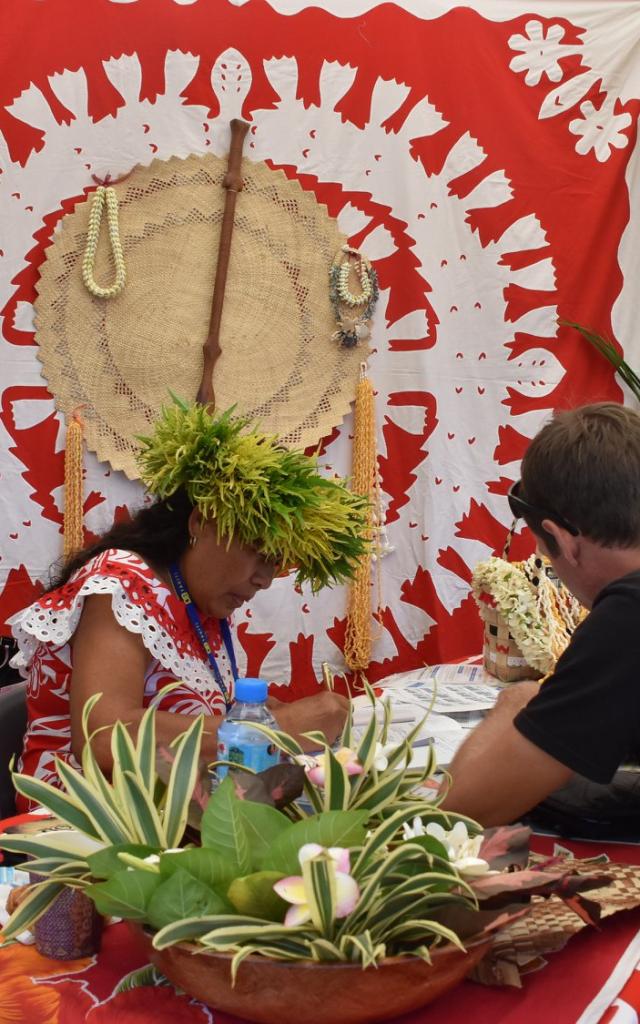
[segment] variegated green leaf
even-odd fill
[[[157,810],[151,797],[135,775],[127,771],[122,774],[123,789],[127,795],[132,816],[134,817],[139,840],[143,843],[155,847],[167,847],[165,832]]]
[[[350,790],[350,782],[345,768],[338,760],[329,746],[324,749],[325,780],[324,793],[324,810],[346,810],[349,804]]]
[[[361,789],[357,799],[352,803],[353,809],[366,809],[372,814],[384,808],[387,804],[392,802],[402,781],[402,775],[399,771],[388,774],[382,774],[378,781],[368,787]]]
[[[80,834],[77,846],[69,845],[63,845],[60,841],[61,831],[43,833],[41,836],[21,836],[9,834],[0,835],[0,849],[37,858],[44,857],[70,861],[82,857],[87,853],[86,845],[81,842],[85,839],[84,834]]]
[[[342,962],[349,958],[340,950],[336,944],[325,938],[318,938],[310,941],[309,946],[313,959],[317,962]]]
[[[153,938],[153,946],[159,950],[184,941],[197,941],[212,930],[219,919],[219,915],[211,915],[175,921],[158,931]],[[230,917],[223,918],[228,921]]]
[[[113,758],[113,762],[119,766],[122,772],[128,771],[134,774],[138,774],[138,766],[137,755],[132,738],[128,730],[121,721],[117,721],[113,726],[111,738],[111,749]]]
[[[176,748],[166,793],[163,820],[167,846],[171,848],[176,847],[182,839],[187,822],[189,806],[198,775],[199,757],[204,721],[203,716],[199,716],[185,733]]]
[[[295,758],[303,755],[302,747],[290,736],[286,733],[271,728],[260,723],[248,723],[244,723],[250,726],[270,739],[272,743],[285,753]]]
[[[4,926],[1,933],[3,942],[13,938],[32,925],[51,905],[64,888],[62,883],[55,881],[47,881],[33,887],[32,891],[25,897]]]
[[[249,924],[234,923],[223,927],[217,927],[200,939],[201,943],[208,948],[223,950],[230,949],[247,941],[255,942],[259,937],[261,946],[269,944],[279,940],[289,941],[295,937],[296,929],[272,923],[267,924],[259,919],[255,919]],[[245,920],[239,917],[234,920],[239,922]]]
[[[44,876],[54,874],[58,876],[67,874],[79,876],[89,871],[87,862],[83,860],[75,860],[68,856],[66,858],[52,857],[37,858],[29,862],[28,866],[30,873]]]
[[[456,946],[463,951],[467,951],[455,932],[436,921],[415,919],[403,923],[389,930],[386,936],[388,944],[394,940],[412,943],[424,939],[429,935],[435,935]]]
[[[425,803],[414,802],[400,809],[382,822],[369,838],[352,866],[352,873],[359,881],[365,868],[392,840],[401,829],[402,825],[425,811]]]
[[[305,885],[305,892],[309,900],[309,907],[312,921],[320,935],[324,937],[331,937],[334,929],[336,902],[336,888],[335,871],[327,855],[320,855],[305,861],[302,865],[302,875]]]
[[[104,839],[89,816],[85,812],[75,798],[68,795],[59,789],[35,777],[18,774],[14,774],[11,779],[17,791],[35,804],[43,807],[56,817],[78,830],[93,838],[100,840]]]
[[[100,797],[84,777],[80,773],[64,762],[60,758],[56,758],[56,769],[69,794],[80,803],[93,825],[99,836],[107,842],[116,843],[126,842],[129,837],[127,830],[123,825],[122,821],[115,811],[106,806]]]
[[[154,707],[149,707],[145,712],[140,722],[137,735],[137,756],[139,772],[142,783],[149,793],[153,791],[156,775],[156,736],[155,711]]]

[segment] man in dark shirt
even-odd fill
[[[551,676],[541,685],[531,682],[512,685],[502,692],[494,708],[461,748],[451,766],[452,785],[442,806],[468,815],[487,825],[511,822],[567,782],[575,771],[596,782],[607,783],[630,752],[640,749],[640,415],[617,404],[601,403],[558,414],[533,440],[522,462],[522,479],[511,488],[509,500],[513,513],[526,521],[559,577],[591,612],[577,629]]]

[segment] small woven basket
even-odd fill
[[[517,644],[511,635],[509,628],[490,594],[484,593],[480,595],[479,608],[484,627],[483,659],[484,669],[502,682],[506,683],[537,679],[543,676],[541,672],[529,666]],[[506,537],[502,558],[509,562],[510,551],[517,521],[515,519]]]
[[[482,598],[482,606],[480,612],[484,627],[483,662],[486,670],[503,682],[515,682],[540,678],[541,673],[528,665],[519,648],[511,635],[507,624],[489,595],[485,594]]]
[[[81,891],[66,888],[55,900],[50,907],[35,923],[33,930],[36,948],[41,955],[58,960],[73,960],[92,956],[99,951],[104,919],[98,912],[93,902]],[[40,876],[30,873],[31,883],[45,880]]]

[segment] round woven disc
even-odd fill
[[[208,331],[225,191],[221,185],[227,162],[212,156],[189,156],[136,168],[116,189],[119,205],[119,225],[127,272],[126,288],[113,300],[93,297],[82,283],[81,266],[85,248],[90,200],[67,215],[47,252],[37,289],[36,334],[44,373],[59,408],[68,415],[81,404],[88,448],[131,478],[138,478],[136,435],[145,434],[172,392],[183,399],[194,399],[200,383],[203,345]],[[366,348],[346,350],[330,338],[336,328],[329,299],[328,274],[334,256],[345,240],[324,206],[281,172],[243,160],[244,189],[238,196],[220,339],[222,351],[214,372],[215,402],[219,410],[235,404],[238,411],[256,417],[263,431],[276,434],[290,448],[315,444],[342,420],[354,398],[360,362],[367,356]],[[100,285],[111,284],[114,274],[104,216],[93,277]]]

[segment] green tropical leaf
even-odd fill
[[[203,814],[201,825],[201,834],[203,847],[216,850],[226,857],[236,876],[250,874],[252,867],[252,860],[250,847],[241,807],[242,802],[237,797],[232,780],[227,776],[210,798]]]
[[[186,849],[179,852],[165,852],[160,859],[160,870],[163,877],[168,877],[176,871],[181,869],[186,871],[205,885],[224,894],[237,873],[237,865],[230,864],[227,858],[220,852],[209,848],[199,847]]]
[[[184,870],[178,869],[158,886],[152,894],[146,909],[146,918],[154,928],[160,929],[173,922],[196,917],[204,917],[224,912],[228,906],[227,902],[218,894]]]
[[[261,866],[265,869],[280,871],[286,875],[299,873],[298,849],[307,843],[317,843],[326,847],[349,847],[358,846],[363,842],[365,834],[365,824],[369,816],[368,811],[330,811],[312,816],[295,823],[276,839]]]
[[[189,805],[198,776],[200,751],[204,720],[203,716],[199,716],[181,737],[175,748],[175,753],[166,793],[163,820],[167,846],[176,847],[183,837],[188,817]]]
[[[36,920],[48,909],[65,887],[62,883],[50,880],[39,884],[33,887],[32,891],[24,898],[16,910],[12,914],[0,933],[4,942],[14,938],[26,929],[31,927]]]
[[[259,871],[247,876],[237,878],[231,883],[227,892],[227,898],[239,913],[245,915],[249,914],[269,921],[282,922],[289,905],[273,889],[275,883],[284,877],[281,872],[273,871]]]
[[[292,822],[282,813],[269,805],[241,799],[239,803],[239,810],[248,840],[251,854],[252,866],[258,867],[268,854],[272,844],[282,833],[292,827]]]
[[[124,869],[107,880],[88,886],[85,892],[94,902],[99,912],[105,916],[114,916],[132,920],[143,921],[146,917],[146,910],[152,895],[161,883],[161,875],[147,872]]]
[[[87,863],[92,876],[99,879],[109,879],[114,875],[123,871],[124,866],[119,856],[120,853],[127,853],[139,858],[143,858],[160,852],[160,848],[143,844],[122,843],[113,845],[87,857]]]

